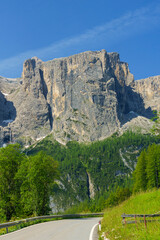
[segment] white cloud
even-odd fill
[[[2,73],[7,73],[11,72],[15,73],[19,71],[22,67],[24,60],[36,56],[42,59],[47,60],[57,57],[65,56],[79,52],[85,50],[93,50],[89,47],[96,49],[100,49],[98,47],[105,48],[118,41],[121,39],[125,39],[130,36],[144,32],[149,30],[156,26],[159,26],[160,20],[160,5],[151,5],[147,7],[139,9],[135,11],[131,11],[119,18],[110,21],[103,25],[94,27],[94,28],[89,30],[82,34],[66,39],[64,39],[49,46],[41,49],[33,50],[25,52],[13,57],[6,59],[0,61],[0,75],[4,75]]]

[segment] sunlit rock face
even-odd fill
[[[153,76],[155,77],[151,77],[144,79],[139,80],[134,82],[134,87],[135,91],[139,93],[144,101],[145,107],[146,108],[152,107],[150,108],[153,110],[157,110],[159,113],[160,109],[160,76]]]
[[[65,142],[72,140],[83,141],[91,141],[103,139],[109,136],[121,128],[121,126],[131,119],[128,117],[130,112],[134,112],[133,118],[139,115],[147,117],[151,116],[151,109],[145,93],[141,89],[141,85],[134,81],[134,77],[129,71],[128,64],[120,61],[118,53],[107,53],[105,50],[93,52],[89,51],[64,58],[56,59],[46,62],[42,61],[36,57],[25,61],[23,67],[22,78],[18,79],[10,79],[0,78],[0,115],[1,139],[11,132],[12,137],[12,141],[21,141],[27,145],[51,133],[58,141]]]

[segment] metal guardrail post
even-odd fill
[[[101,231],[101,221],[99,221],[99,231]]]

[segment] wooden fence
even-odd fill
[[[12,222],[8,222],[0,224],[0,229],[5,228],[6,228],[6,232],[8,233],[8,228],[14,226],[18,226],[20,224],[29,222],[37,220],[58,219],[69,219],[76,218],[93,217],[101,217],[105,214],[103,213],[92,213],[90,214],[75,214],[59,215],[52,215],[40,216],[24,219]]]
[[[121,217],[123,218],[122,223],[126,225],[126,224],[130,224],[134,223],[137,224],[139,222],[144,222],[146,229],[147,227],[147,222],[151,222],[156,221],[158,220],[148,219],[146,218],[151,218],[160,217],[160,214],[142,214],[144,215],[140,214],[123,214]],[[126,218],[132,218],[135,220],[128,220],[130,221],[127,220],[126,222]]]

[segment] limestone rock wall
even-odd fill
[[[11,129],[13,141],[17,139],[27,145],[34,141],[52,133],[58,141],[66,142],[70,140],[85,141],[90,141],[99,140],[108,137],[116,131],[129,120],[128,114],[131,112],[137,113],[132,115],[135,119],[136,114],[148,117],[152,106],[148,103],[153,100],[153,104],[155,99],[153,83],[148,79],[146,85],[144,80],[134,82],[134,77],[129,71],[128,64],[120,61],[118,53],[108,53],[104,50],[100,51],[92,52],[91,51],[78,54],[65,58],[56,59],[46,62],[42,61],[36,57],[25,61],[23,68],[22,79],[11,80],[0,78],[0,116],[1,136],[7,136]],[[159,90],[156,90],[156,96],[159,97]],[[156,83],[159,84],[159,77]],[[146,95],[151,90],[150,94]]]
[[[151,107],[152,110],[155,110],[160,111],[160,76],[153,76],[155,77],[151,77],[144,79],[138,80],[134,82],[134,88],[136,92],[140,93],[140,94],[144,101],[145,107],[146,108]]]

